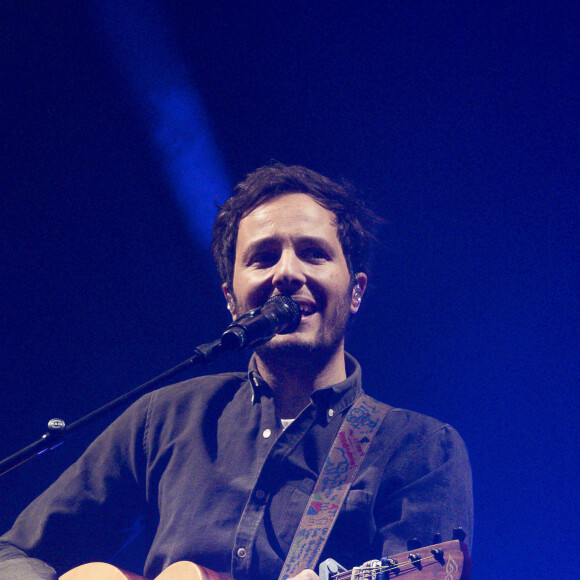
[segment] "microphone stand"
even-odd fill
[[[174,367],[88,414],[67,426],[63,419],[51,419],[48,424],[48,431],[38,440],[22,449],[16,453],[0,461],[0,476],[35,456],[52,449],[63,443],[66,435],[87,424],[109,411],[116,409],[126,403],[133,402],[143,393],[151,389],[164,380],[192,366],[212,361],[224,351],[233,349],[233,347],[224,347],[220,338],[213,342],[199,345],[192,356]]]

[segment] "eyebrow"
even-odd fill
[[[241,261],[247,261],[255,252],[279,247],[281,244],[281,238],[277,236],[268,236],[254,241],[253,240],[240,256]],[[299,247],[304,246],[317,246],[322,248],[330,254],[334,254],[332,246],[325,237],[309,236],[300,236],[295,241],[295,245]]]

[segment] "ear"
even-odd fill
[[[355,275],[355,282],[354,286],[352,290],[351,299],[350,310],[351,314],[355,314],[360,307],[364,293],[366,289],[367,285],[367,276],[364,272],[360,272]]]
[[[225,282],[222,286],[222,290],[224,294],[227,304],[227,308],[230,312],[234,321],[237,317],[236,306],[236,302],[233,295],[228,286]]]

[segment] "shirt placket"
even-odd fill
[[[260,524],[263,518],[270,493],[266,482],[268,478],[262,476],[274,468],[296,445],[306,432],[312,422],[314,413],[312,409],[308,409],[299,422],[290,429],[283,432],[276,422],[273,399],[262,397],[262,410],[259,436],[260,454],[260,467],[256,480],[238,524],[233,547],[231,569],[232,576],[240,580],[248,579],[252,563],[253,549]]]

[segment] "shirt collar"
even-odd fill
[[[347,377],[344,381],[318,389],[312,394],[311,399],[313,403],[329,422],[347,408],[352,405],[362,391],[361,368],[357,360],[345,351],[345,364]],[[252,356],[249,365],[248,376],[252,390],[252,404],[259,403],[262,395],[272,396],[273,392],[271,388],[258,372],[254,354]]]

